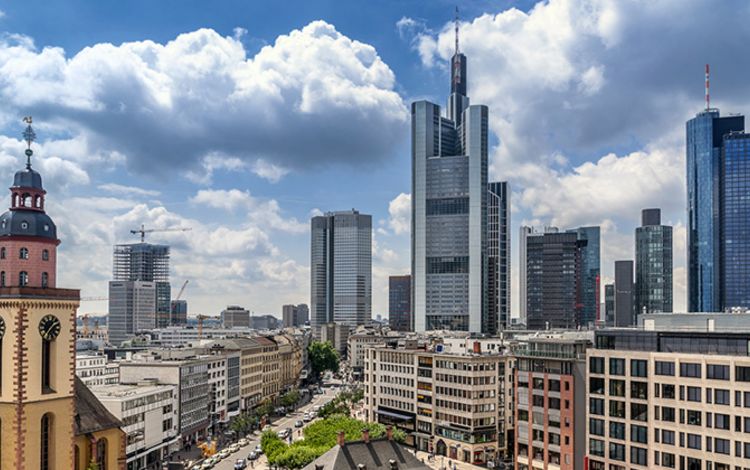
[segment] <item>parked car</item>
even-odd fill
[[[243,459],[237,459],[234,466],[234,470],[242,470],[246,469],[247,465],[246,461]]]
[[[244,447],[248,445],[249,443],[248,439],[244,438],[243,438],[238,441],[239,446]]]
[[[218,455],[220,459],[224,459],[230,456],[230,452],[228,449],[224,449],[218,453]]]
[[[305,413],[303,416],[303,420],[304,422],[308,422],[311,421],[311,417],[309,413]]]
[[[280,431],[279,430],[277,434],[280,439],[285,439],[288,437],[288,433],[286,429]]]
[[[259,456],[263,454],[263,452],[261,447],[258,443],[258,445],[256,445],[255,451]]]
[[[254,451],[252,451],[248,454],[247,459],[248,460],[253,461],[258,459],[259,458],[259,454]]]
[[[302,421],[298,420],[297,420],[294,425],[296,428],[300,428],[304,426],[304,423]]]
[[[238,444],[233,444],[229,447],[229,451],[232,453],[234,453],[240,450],[240,445]]]

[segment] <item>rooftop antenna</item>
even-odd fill
[[[706,110],[707,112],[710,108],[710,104],[709,83],[709,64],[705,64],[705,93]]]
[[[25,154],[27,157],[27,161],[26,168],[30,170],[31,166],[30,159],[34,152],[31,149],[31,143],[35,141],[36,135],[31,125],[32,123],[32,116],[27,116],[23,118],[23,122],[27,124],[27,126],[22,135],[27,144],[27,148]]]
[[[455,18],[454,22],[455,32],[455,54],[457,55],[459,52],[459,10],[457,5],[455,8]]]

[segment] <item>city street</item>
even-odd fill
[[[290,427],[293,431],[294,440],[301,439],[301,428],[294,428],[295,421],[301,420],[305,412],[310,411],[316,406],[321,406],[336,396],[340,389],[337,387],[328,387],[323,389],[324,394],[320,395],[314,395],[313,400],[309,403],[301,407],[296,411],[274,421],[271,425],[274,433]],[[218,470],[233,470],[237,459],[247,459],[248,454],[260,443],[260,436],[254,436],[249,445],[232,454],[213,467]],[[253,462],[248,462],[247,469],[251,468],[264,469],[268,468],[266,456],[264,454],[258,459]],[[311,423],[305,423],[306,426]]]

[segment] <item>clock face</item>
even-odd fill
[[[41,320],[39,324],[39,330],[40,334],[44,340],[51,341],[57,337],[61,330],[61,324],[58,318],[52,315],[45,315]]]
[[[1,316],[0,318],[0,339],[2,339],[3,338],[6,331],[6,327],[4,319]]]

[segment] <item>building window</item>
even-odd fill
[[[53,467],[52,459],[54,454],[52,447],[54,443],[52,432],[53,428],[53,416],[49,413],[45,413],[41,419],[41,427],[40,434],[41,432],[40,452],[40,470],[51,470]]]
[[[673,362],[657,361],[655,363],[655,374],[665,376],[675,376],[675,366]]]
[[[647,466],[647,449],[643,448],[635,447],[630,448],[631,453],[630,458],[632,463],[643,466]]]
[[[609,458],[612,460],[625,461],[625,446],[621,444],[613,443],[609,443]]]
[[[593,435],[604,436],[604,421],[600,419],[590,418],[589,421],[589,433]]]
[[[699,387],[693,387],[689,386],[688,388],[687,386],[687,401],[700,402],[701,402],[701,388]]]
[[[691,449],[694,449],[701,450],[701,436],[696,434],[692,434],[688,433],[687,436],[687,447]]]
[[[639,403],[630,403],[630,416],[631,420],[638,421],[644,421],[644,422],[648,420],[647,415],[648,405]]]
[[[592,377],[590,379],[590,386],[589,391],[593,394],[604,394],[604,378]]]
[[[5,287],[6,283],[6,275],[5,271],[1,271],[3,272],[0,272],[0,287]]]
[[[7,248],[4,247],[0,248],[0,259],[6,259],[6,249]]]
[[[28,274],[26,271],[23,271],[19,272],[19,286],[23,287],[27,285],[28,283]]]
[[[48,274],[47,272],[43,272],[42,274],[41,281],[41,286],[44,288],[48,287]]]
[[[52,342],[47,340],[42,339],[42,393],[55,393],[51,386],[51,350]]]
[[[107,470],[107,442],[106,438],[99,438],[96,443],[97,465],[97,470]]]
[[[591,414],[598,415],[604,415],[604,400],[599,398],[590,398],[589,403],[589,409]],[[521,410],[519,410],[519,420],[521,416]]]
[[[589,357],[589,373],[602,374],[604,373],[604,357]],[[750,373],[749,371],[748,377],[750,377]]]
[[[596,439],[590,439],[589,444],[590,454],[596,456],[604,457],[604,441]]]
[[[75,445],[74,454],[74,458],[75,460],[74,465],[74,470],[80,470],[80,449],[78,445]]]
[[[640,360],[632,359],[631,362],[631,376],[636,377],[647,377],[647,360]]]
[[[29,257],[29,252],[27,248],[23,247],[19,249],[19,259],[28,259]]]
[[[730,405],[730,394],[729,390],[723,389],[714,389],[714,403],[720,405]]]
[[[631,424],[630,429],[630,438],[631,442],[644,443],[645,445],[648,441],[648,427]]]
[[[609,416],[619,418],[625,418],[625,402],[620,401],[610,400],[609,403]]]
[[[702,378],[701,367],[701,363],[680,363],[680,377]]]
[[[47,261],[49,260],[49,250],[45,249],[42,252],[42,260]]]
[[[625,397],[625,381],[622,380],[610,379],[609,384],[609,396]]]
[[[625,375],[625,360],[618,358],[609,358],[609,375],[618,375],[622,376]]]
[[[631,384],[631,398],[647,400],[647,392],[648,384],[645,382],[637,382],[633,381]]]
[[[750,382],[750,367],[736,366],[735,369],[735,380],[741,382]]]

